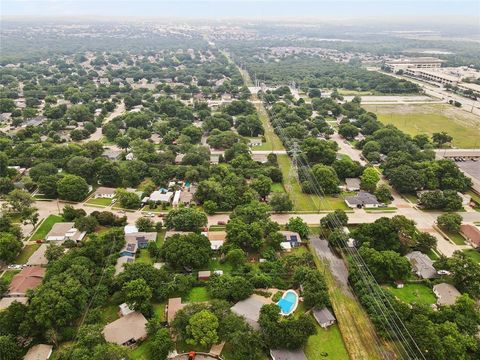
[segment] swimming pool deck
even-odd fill
[[[293,313],[297,309],[299,301],[299,296],[295,290],[289,289],[283,294],[281,299],[277,303],[281,310],[281,315],[286,316],[287,316]],[[294,294],[295,296],[295,303],[294,301],[292,308],[291,306],[288,312],[284,312],[284,310],[280,303],[283,299],[283,301],[291,304],[293,303],[285,298],[290,294]]]

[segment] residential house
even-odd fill
[[[166,312],[167,310],[167,322],[170,324],[174,319],[177,312],[185,307],[188,304],[184,304],[181,302],[181,298],[170,298],[168,301],[167,307]]]
[[[120,157],[122,153],[122,150],[117,149],[105,148],[102,154],[103,158],[104,157],[111,160],[118,160]]]
[[[286,242],[290,243],[292,247],[296,247],[300,245],[302,240],[299,234],[300,233],[289,231],[279,231],[279,233],[283,235],[285,239],[284,242]]]
[[[320,310],[316,309],[313,310],[313,315],[316,320],[318,323],[322,328],[326,328],[334,324],[336,320],[335,316],[332,314],[328,308],[325,307],[321,309]]]
[[[115,188],[105,187],[99,187],[95,190],[94,197],[97,198],[102,198],[113,199],[115,196],[116,189]]]
[[[179,203],[180,203],[180,199],[182,191],[180,190],[176,190],[178,191],[175,191],[173,198],[172,204],[174,207],[178,207]]]
[[[147,337],[147,328],[146,330],[147,321],[143,314],[136,311],[124,316],[105,326],[102,332],[107,342],[114,343],[118,345],[129,346],[133,345]]]
[[[206,236],[209,240],[211,245],[211,249],[215,251],[219,250],[221,246],[225,243],[226,239],[226,232],[224,231],[211,231],[207,232],[202,232],[202,235]]]
[[[59,241],[72,240],[77,242],[82,241],[86,234],[86,232],[82,232],[75,228],[73,222],[61,222],[54,224],[52,228],[45,238],[46,241]]]
[[[419,278],[428,279],[435,278],[437,275],[437,271],[433,266],[433,262],[427,255],[422,253],[419,251],[414,251],[404,255],[409,261],[411,263],[412,269],[416,274]]]
[[[461,294],[454,286],[446,283],[441,283],[433,286],[433,291],[437,298],[437,304],[442,306],[445,305],[454,305],[457,299]]]
[[[175,164],[180,164],[182,161],[185,155],[186,154],[177,154],[174,161],[175,161]]]
[[[134,225],[125,225],[124,228],[124,234],[128,234],[137,233],[139,232],[138,228]]]
[[[471,243],[473,247],[477,248],[480,247],[480,230],[477,226],[469,224],[462,224],[460,227],[460,231],[461,235],[465,238]]]
[[[244,318],[246,322],[250,324],[255,330],[259,330],[259,326],[258,322],[262,306],[266,304],[266,299],[260,296],[253,295],[248,298],[240,301],[231,307],[232,312]]]
[[[124,265],[128,263],[132,263],[135,261],[135,257],[129,256],[122,256],[118,258],[115,267],[115,276],[118,275],[124,271]]]
[[[9,291],[6,296],[9,297],[25,297],[28,290],[34,289],[41,285],[42,282],[45,275],[46,269],[42,267],[25,267],[17,274],[13,278],[11,282],[9,287]]]
[[[135,257],[135,255],[138,249],[138,246],[137,241],[133,240],[133,241],[126,242],[125,246],[121,249],[120,254],[121,258],[123,256]]]
[[[23,304],[27,304],[28,300],[28,298],[26,297],[4,297],[0,299],[0,311],[7,309],[13,302],[18,302]]]
[[[129,314],[134,312],[134,310],[130,309],[126,303],[123,303],[119,305],[119,315],[122,316],[127,316]]]
[[[145,248],[147,247],[149,242],[155,242],[157,237],[157,233],[155,232],[138,232],[136,233],[130,233],[125,235],[125,239],[127,243],[131,243],[136,242],[139,249]]]
[[[150,201],[152,201],[156,203],[170,203],[172,199],[174,193],[170,191],[165,192],[165,193],[158,190],[153,192],[150,195]]]
[[[359,178],[346,178],[345,180],[346,186],[346,190],[349,191],[360,191],[360,182],[361,182]]]
[[[46,254],[47,246],[46,244],[41,244],[39,248],[31,255],[26,264],[28,266],[45,266],[49,263],[45,255]]]
[[[361,207],[370,208],[375,208],[380,206],[380,204],[377,199],[375,195],[369,193],[364,191],[360,191],[356,196],[348,197],[345,198],[345,201],[348,207],[353,208],[363,208]]]
[[[275,350],[271,349],[270,352],[270,356],[272,360],[307,360],[307,358],[303,350],[302,349],[296,350],[291,350],[281,349]]]
[[[49,359],[53,351],[53,347],[52,345],[42,344],[37,344],[30,348],[26,354],[23,359],[26,360],[45,360]]]
[[[263,164],[268,162],[268,154],[260,153],[261,154],[255,153],[254,152],[251,156],[253,161],[255,161]]]

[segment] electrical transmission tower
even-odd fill
[[[287,189],[287,193],[292,194],[292,195],[295,193],[291,188],[293,184],[298,183],[296,182],[300,183],[298,173],[299,169],[298,164],[299,160],[299,156],[301,151],[298,145],[298,141],[294,141],[290,151],[292,158],[292,162],[288,175],[288,187],[290,187],[290,189]],[[292,200],[295,206],[297,200],[298,199],[294,198]]]

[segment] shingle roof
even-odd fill
[[[44,360],[48,359],[51,355],[53,347],[53,346],[45,344],[39,344],[30,348],[26,355],[24,356],[24,360]]]
[[[404,256],[410,261],[413,268],[417,274],[421,277],[425,279],[433,278],[437,275],[437,271],[433,266],[433,262],[428,256],[424,254],[419,251],[414,251]]]
[[[456,301],[456,300],[461,294],[454,286],[446,283],[439,283],[441,284],[434,285],[433,290],[434,292],[437,296],[437,304],[440,305],[454,305]]]
[[[27,290],[36,288],[42,283],[44,275],[45,275],[46,269],[41,267],[26,267],[19,273],[14,276],[10,285],[9,290],[9,295],[13,296],[24,295],[26,294]]]
[[[146,318],[140,312],[133,312],[105,326],[103,333],[106,341],[122,345],[132,340],[136,342],[143,339],[147,336],[146,326],[147,322]]]
[[[322,324],[326,324],[332,321],[336,320],[333,314],[331,313],[329,309],[325,307],[325,308],[319,310],[317,309],[313,310],[313,315],[314,317],[320,325]]]
[[[270,354],[273,360],[307,360],[307,358],[303,350],[289,350],[280,349],[276,350],[270,350]]]
[[[369,192],[360,191],[356,196],[350,197],[346,197],[345,200],[349,203],[353,205],[376,205],[380,204],[377,199],[375,195],[368,193]]]

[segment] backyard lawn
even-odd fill
[[[291,161],[288,155],[278,155],[278,162],[284,178],[284,186],[294,204],[294,210],[299,211],[325,211],[339,209],[347,210],[348,208],[341,196],[337,197],[327,196],[321,199],[315,195],[302,193],[300,182],[296,179],[289,178],[289,173],[291,166]]]
[[[205,287],[195,287],[191,289],[191,290],[184,301],[185,302],[193,303],[194,302],[204,302],[210,300],[210,297],[207,292],[207,288]]]
[[[226,273],[230,273],[232,271],[232,267],[230,263],[226,262],[221,263],[218,259],[214,258],[212,258],[209,263],[208,270],[212,271],[219,270],[223,270],[225,274]]]
[[[56,215],[49,215],[40,225],[32,236],[30,240],[36,241],[37,240],[44,240],[46,236],[52,228],[54,224],[63,221],[63,220],[62,216]]]
[[[480,252],[477,251],[472,249],[468,249],[470,250],[464,250],[464,253],[470,258],[480,263]]]
[[[140,248],[138,257],[136,257],[136,262],[148,264],[153,264],[153,260],[150,255],[148,251],[148,249],[141,249]]]
[[[33,244],[29,245],[26,245],[22,250],[18,256],[16,260],[16,264],[25,264],[33,253],[40,247],[40,244]]]
[[[338,360],[348,360],[349,358],[344,342],[338,327],[336,324],[326,329],[321,328],[317,323],[316,326],[317,333],[309,338],[305,348],[305,353],[308,360],[321,360],[325,359]]]
[[[408,104],[388,105],[365,105],[366,111],[371,111],[377,114],[380,121],[386,124],[393,124],[401,130],[411,135],[422,134],[432,135],[435,132],[445,131],[453,137],[453,146],[460,148],[480,148],[480,120],[474,115],[446,104]]]
[[[421,284],[405,284],[403,288],[395,288],[390,286],[386,286],[387,290],[391,292],[398,298],[404,302],[409,304],[416,303],[426,305],[430,305],[436,303],[436,298],[432,290],[428,286]]]
[[[283,184],[279,183],[273,183],[271,187],[271,192],[280,192],[285,193],[285,188],[284,190]]]

